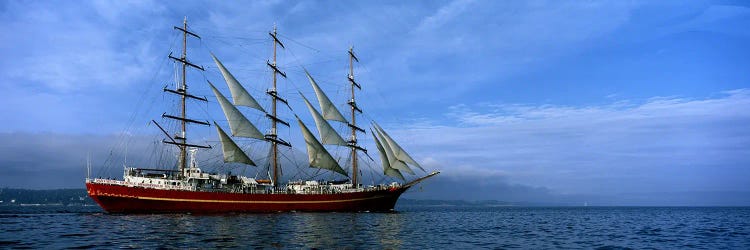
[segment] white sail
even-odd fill
[[[233,136],[260,139],[264,139],[264,136],[249,120],[216,89],[214,85],[208,82],[218,101],[227,119]]]
[[[341,122],[348,123],[347,121],[337,108],[333,104],[327,96],[321,89],[306,69],[305,72],[316,94],[320,107],[323,117],[327,120],[332,120]]]
[[[224,66],[212,53],[211,55],[222,74],[230,90],[234,105],[241,106],[245,106],[259,110],[265,113],[265,111],[259,104],[247,91],[238,81]]]
[[[347,142],[338,134],[324,118],[312,105],[306,97],[301,93],[299,93],[302,97],[315,121],[321,140],[321,144],[332,145],[337,145],[346,146]]]
[[[381,136],[391,148],[394,155],[397,159],[409,164],[413,165],[424,171],[424,169],[405,151],[376,123],[374,121],[373,123],[376,129],[380,132]]]
[[[336,172],[348,177],[348,175],[315,137],[298,117],[298,122],[305,140],[309,161],[310,167],[326,169]]]
[[[224,162],[230,162],[241,163],[249,165],[256,166],[256,165],[237,145],[223,130],[215,121],[214,123],[217,129],[222,146]]]
[[[392,168],[390,165],[389,160],[386,153],[384,148],[380,141],[374,133],[373,132],[373,137],[380,155],[381,162],[384,170],[384,174],[388,176],[399,178],[403,180],[405,180],[405,179],[398,169]]]
[[[416,173],[412,169],[408,167],[404,161],[397,159],[393,150],[390,146],[386,141],[382,132],[376,128],[375,131],[381,142],[382,141],[386,143],[381,143],[381,146],[383,146],[385,154],[386,154],[390,167],[413,175]]]

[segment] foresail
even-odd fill
[[[332,120],[347,123],[347,121],[344,117],[318,85],[306,69],[305,71],[306,75],[312,86],[316,94],[321,110],[323,117],[327,120]]]
[[[377,123],[373,122],[374,125],[377,131],[378,130],[388,146],[391,148],[394,155],[397,159],[402,161],[413,165],[417,167],[423,171],[425,171],[412,157],[386,133]]]
[[[405,162],[396,158],[393,150],[385,140],[384,136],[381,131],[375,128],[375,132],[382,142],[381,145],[384,149],[384,151],[388,160],[390,167],[413,175],[416,173],[412,169],[407,166]]]
[[[264,139],[264,135],[249,121],[246,117],[219,92],[211,82],[208,82],[218,101],[227,119],[233,136],[260,139]]]
[[[399,170],[391,167],[389,161],[388,157],[383,146],[380,141],[375,134],[376,133],[372,133],[377,148],[380,154],[380,157],[382,165],[384,170],[384,174],[388,176],[399,178],[403,180],[405,180],[405,179]]]
[[[265,111],[259,104],[247,91],[239,82],[224,66],[213,54],[210,54],[218,67],[228,86],[230,90],[234,105],[240,106],[244,106],[254,108],[261,111],[265,113]]]
[[[249,165],[256,166],[256,165],[223,130],[215,121],[214,124],[217,129],[220,139],[222,146],[224,162],[230,162],[241,163]]]
[[[348,175],[322,145],[298,117],[298,122],[305,140],[308,156],[310,167],[325,169],[333,171],[341,174],[348,177]]]
[[[324,118],[312,105],[306,97],[301,93],[300,93],[310,112],[313,117],[317,127],[321,140],[321,144],[332,145],[338,145],[345,146],[348,144],[344,140],[331,126]]]

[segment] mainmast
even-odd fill
[[[290,124],[278,118],[277,113],[277,100],[287,104],[287,101],[278,95],[277,86],[277,74],[285,78],[286,78],[286,74],[278,69],[277,64],[277,45],[284,49],[283,43],[277,38],[277,28],[274,26],[273,32],[268,34],[273,38],[273,62],[267,62],[267,64],[272,70],[273,87],[266,93],[272,97],[272,114],[265,114],[272,121],[272,128],[269,134],[266,135],[266,140],[270,141],[272,145],[271,149],[272,151],[271,163],[273,174],[272,178],[274,187],[278,187],[279,172],[278,147],[279,144],[287,146],[291,146],[291,145],[278,137],[277,132],[277,122],[287,126]]]
[[[211,148],[207,146],[187,144],[187,123],[195,123],[203,125],[209,125],[209,122],[200,121],[187,118],[186,109],[186,99],[190,98],[202,101],[207,101],[207,99],[205,98],[192,95],[187,92],[188,87],[186,79],[186,75],[187,65],[203,71],[203,67],[190,63],[187,59],[187,37],[190,35],[200,39],[198,35],[187,30],[187,20],[186,16],[183,22],[183,27],[179,27],[175,26],[174,28],[183,32],[183,48],[181,56],[180,58],[174,57],[170,54],[168,57],[178,62],[182,63],[181,74],[181,81],[175,90],[164,88],[164,92],[169,92],[175,94],[180,95],[181,111],[180,116],[169,115],[165,113],[161,117],[179,120],[181,127],[180,134],[175,136],[172,138],[161,126],[157,125],[169,137],[170,141],[163,140],[164,143],[176,145],[180,150],[178,162],[180,172],[179,174],[181,178],[184,174],[184,170],[188,163],[187,158],[187,147],[206,148]]]
[[[348,76],[349,81],[351,84],[351,98],[348,103],[351,107],[351,122],[349,125],[351,129],[351,137],[348,143],[351,149],[352,169],[352,186],[357,189],[358,185],[358,169],[357,150],[365,150],[357,145],[357,130],[364,131],[364,130],[356,126],[356,117],[355,112],[362,112],[362,110],[357,107],[355,99],[355,87],[361,89],[360,85],[354,80],[353,66],[353,62],[358,60],[353,51],[353,47],[350,47],[349,54],[350,68]]]

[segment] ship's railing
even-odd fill
[[[91,183],[103,184],[116,185],[126,185],[126,182],[118,180],[105,179],[97,178],[96,178],[91,180]]]
[[[387,190],[392,187],[384,185],[372,186],[354,189],[350,188],[335,188],[325,185],[321,185],[319,186],[312,186],[308,189],[304,190],[297,190],[290,188],[281,187],[279,188],[234,188],[236,189],[228,188],[211,188],[199,189],[200,191],[207,192],[226,192],[248,194],[332,194],[347,193],[369,191],[378,191]]]
[[[303,188],[303,190],[299,190],[290,187],[286,188],[281,188],[273,190],[274,193],[291,194],[328,194],[347,193],[389,190],[395,187],[391,185],[379,185],[354,188],[349,187],[343,188],[322,184],[324,185],[311,185],[307,186],[303,185],[298,185],[297,188]]]
[[[172,185],[160,184],[146,183],[128,182],[119,180],[103,179],[98,178],[91,180],[91,183],[103,184],[112,185],[116,185],[132,187],[138,187],[158,189],[169,190],[182,190],[191,191],[196,189],[191,186],[182,186]]]
[[[290,186],[272,189],[273,188],[244,188],[230,189],[222,188],[210,189],[212,188],[204,189],[202,188],[198,189],[193,186],[183,186],[160,184],[147,183],[129,182],[118,180],[95,178],[97,179],[87,179],[87,182],[101,184],[148,188],[166,190],[177,190],[194,191],[199,190],[205,192],[225,192],[229,191],[233,193],[262,194],[330,194],[345,193],[388,190],[397,187],[392,185],[380,185],[355,188],[340,188],[329,185],[312,185],[308,186],[302,185],[308,189],[302,190],[295,190]]]

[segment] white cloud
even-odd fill
[[[610,194],[620,192],[707,190],[750,190],[744,180],[750,177],[750,169],[742,169],[750,163],[750,155],[743,154],[750,146],[750,110],[743,108],[750,106],[750,90],[742,89],[723,93],[718,97],[702,99],[674,98],[653,98],[639,104],[624,105],[619,102],[610,105],[582,107],[510,104],[457,105],[451,108],[446,117],[456,123],[434,122],[440,126],[429,127],[423,124],[418,127],[393,132],[406,142],[406,147],[425,159],[438,158],[441,162],[433,162],[435,168],[444,170],[445,176],[459,173],[483,177],[490,172],[497,171],[514,183],[546,187],[558,192],[583,194],[597,192]]]
[[[383,36],[399,38],[388,44],[389,53],[381,53],[369,63],[372,74],[366,80],[378,83],[374,88],[379,92],[397,96],[405,106],[428,100],[432,101],[460,99],[469,92],[481,88],[495,88],[506,79],[552,63],[559,57],[579,53],[592,47],[600,39],[605,38],[629,22],[631,13],[638,5],[631,2],[597,3],[565,3],[547,4],[543,2],[530,2],[455,1],[428,11],[414,7],[419,19],[413,20],[408,33],[401,35],[399,27],[394,27]]]
[[[14,35],[8,37],[5,43],[13,47],[2,47],[3,54],[14,59],[4,61],[2,69],[2,80],[5,84],[26,83],[26,87],[37,86],[36,91],[70,92],[93,87],[123,87],[147,77],[152,68],[155,55],[151,50],[150,37],[141,38],[159,19],[152,15],[162,9],[157,5],[140,2],[127,2],[100,2],[91,4],[73,5],[42,3],[8,3],[8,11],[3,14],[4,25],[0,28],[0,32]],[[134,29],[125,27],[145,20],[149,21]]]
[[[466,11],[466,9],[470,7],[474,0],[455,0],[437,10],[437,12],[423,19],[421,23],[417,26],[416,30],[420,32],[424,32],[432,30],[439,27],[455,18],[459,15]]]
[[[748,36],[750,33],[745,29],[734,27],[727,27],[727,25],[722,25],[733,19],[738,20],[747,20],[750,16],[750,8],[742,6],[720,5],[714,5],[707,8],[699,15],[693,19],[681,25],[682,30],[689,31],[696,31],[694,30],[720,32],[720,33],[741,35]]]

